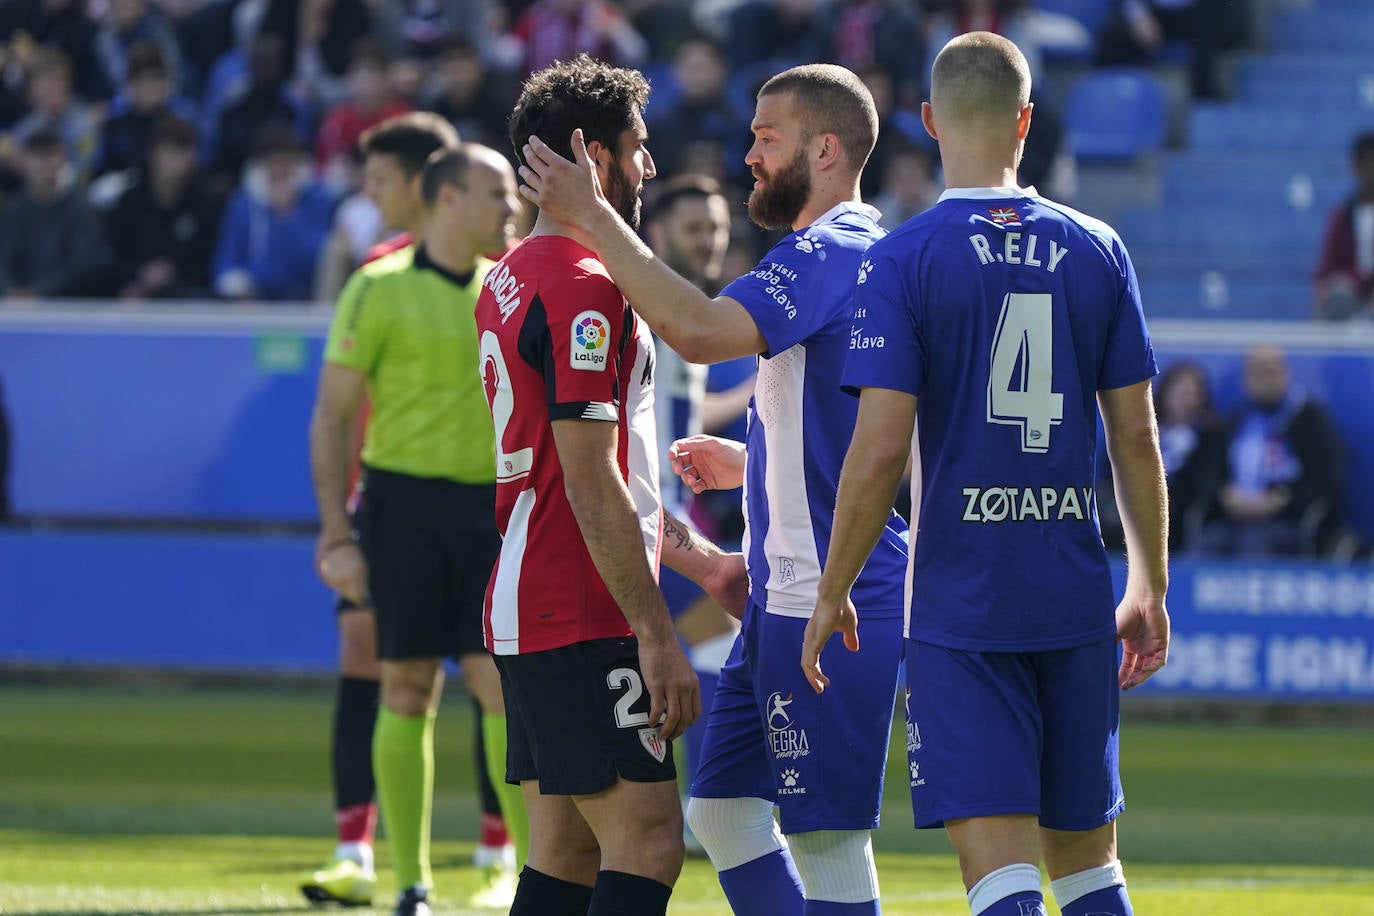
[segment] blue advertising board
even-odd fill
[[[1169,607],[1172,625],[1169,663],[1138,691],[1142,695],[1181,695],[1275,700],[1374,701],[1374,568],[1367,566],[1344,567],[1312,562],[1202,561],[1177,557],[1170,565]],[[1118,589],[1124,581],[1124,568],[1118,570]]]

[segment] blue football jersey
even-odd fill
[[[1134,271],[1122,242],[1108,225],[1038,196],[1033,188],[947,190],[935,205],[871,247],[860,267],[845,384],[847,388],[878,387],[907,392],[919,398],[911,504],[917,515],[908,581],[908,636],[928,643],[976,651],[1030,651],[1082,645],[1114,632],[1114,599],[1108,564],[1096,519],[1095,490],[1096,392],[1140,383],[1156,373]]]
[[[744,551],[753,589],[768,613],[808,618],[814,609],[822,562],[827,555],[839,476],[857,415],[857,403],[839,387],[850,338],[855,276],[866,248],[885,233],[876,223],[877,211],[861,204],[846,203],[833,208],[805,229],[790,234],[771,249],[754,270],[731,283],[721,294],[739,301],[753,317],[769,348],[761,359],[746,430],[745,519]],[[852,592],[857,605],[875,615],[902,613],[906,524],[894,513]]]

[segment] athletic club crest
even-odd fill
[[[660,763],[664,761],[668,745],[660,736],[657,728],[647,727],[638,729],[639,740],[646,751]]]

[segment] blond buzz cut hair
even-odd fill
[[[975,31],[958,36],[949,41],[938,54],[932,67],[931,86],[931,103],[940,118],[967,124],[990,126],[1010,123],[1029,102],[1031,87],[1030,69],[1026,58],[1015,44],[1004,37],[986,31]]]

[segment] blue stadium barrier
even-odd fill
[[[16,514],[45,516],[191,520],[314,521],[315,508],[309,480],[307,431],[329,311],[309,307],[189,306],[132,309],[121,304],[77,309],[0,310],[0,370],[13,436],[11,495]]]
[[[1168,603],[1171,619],[1171,644],[1168,665],[1137,691],[1139,696],[1333,702],[1374,700],[1374,567],[1346,568],[1299,562],[1204,562],[1178,557],[1171,564]],[[1117,566],[1118,594],[1124,585],[1124,566]]]
[[[337,642],[331,598],[311,573],[312,542],[307,538],[256,538],[100,533],[0,532],[0,664],[326,674],[334,669]],[[1267,700],[1341,701],[1374,699],[1374,567],[1344,568],[1309,562],[1205,562],[1174,558],[1169,599],[1174,639],[1169,664],[1138,695]],[[1114,570],[1119,592],[1124,585],[1124,566]]]
[[[337,640],[332,597],[312,573],[314,538],[95,532],[31,532],[0,529],[0,664],[57,664],[267,671],[327,671],[336,668]]]

